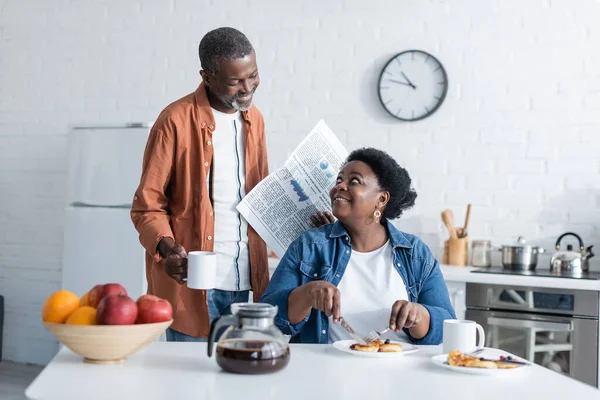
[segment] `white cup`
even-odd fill
[[[192,251],[188,253],[188,261],[187,286],[192,289],[212,289],[216,286],[217,264],[217,254],[213,252],[199,251]]]
[[[485,333],[482,326],[473,321],[467,320],[448,319],[443,321],[443,352],[447,354],[454,350],[458,350],[464,353],[469,353],[484,347],[485,343]],[[479,342],[476,341],[477,332],[479,332]]]

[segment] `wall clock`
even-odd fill
[[[417,50],[409,50],[393,56],[383,68],[379,78],[378,89],[379,98],[383,106],[391,115],[400,120],[407,121],[415,121],[423,119],[433,114],[441,105],[445,99],[448,87],[448,81],[446,72],[442,64],[433,56],[423,51]]]

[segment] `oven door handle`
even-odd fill
[[[488,317],[487,320],[487,324],[491,326],[497,326],[510,328],[525,329],[529,328],[546,331],[572,332],[574,329],[573,322],[554,322],[551,320],[541,320],[537,319],[533,320],[529,320],[510,318]]]

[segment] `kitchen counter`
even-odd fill
[[[393,359],[366,358],[343,353],[328,345],[291,345],[291,361],[283,371],[269,375],[235,375],[220,370],[214,358],[207,358],[206,343],[188,343],[154,342],[149,347],[134,355],[121,365],[96,365],[83,363],[82,358],[64,347],[26,390],[26,397],[37,400],[70,399],[192,399],[272,399],[303,400],[311,396],[326,399],[381,399],[404,398],[480,400],[505,400],[509,398],[577,399],[597,398],[600,394],[597,389],[534,364],[521,370],[502,371],[502,376],[487,376],[471,375],[448,370],[432,363],[431,356],[441,353],[441,346],[419,346],[418,352]]]
[[[441,265],[442,274],[447,282],[484,283],[490,284],[509,285],[553,288],[574,289],[585,290],[600,291],[600,280],[578,279],[570,278],[548,277],[531,276],[482,273],[473,273],[472,271],[482,268],[466,267],[461,267],[445,265]]]

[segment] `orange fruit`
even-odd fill
[[[84,306],[75,310],[68,318],[64,324],[79,325],[96,325],[96,309],[90,306]]]
[[[89,291],[88,291],[81,297],[80,302],[80,307],[87,306],[89,306]]]
[[[64,323],[70,315],[72,313],[79,307],[80,301],[78,296],[71,292],[66,290],[60,290],[50,295],[45,302],[42,311],[42,320],[46,322],[60,323]]]

